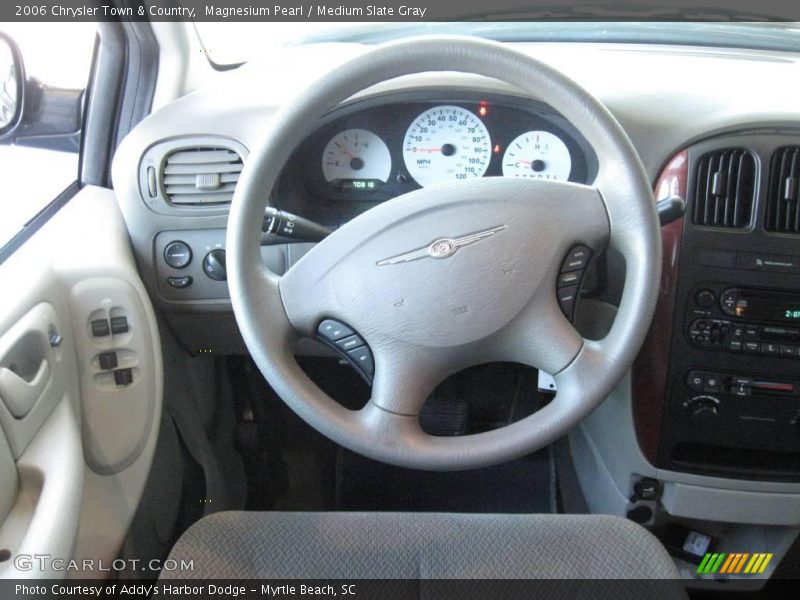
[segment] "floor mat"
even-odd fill
[[[373,461],[345,450],[340,450],[337,461],[336,496],[336,510],[351,511],[395,511],[491,513],[555,513],[554,475],[549,452],[545,450],[511,462],[488,468],[457,472],[432,472],[398,468]]]

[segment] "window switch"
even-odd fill
[[[129,367],[125,369],[119,369],[114,371],[114,376],[115,382],[117,386],[123,386],[130,385],[133,381],[132,371]]]
[[[98,355],[100,368],[103,370],[108,370],[115,369],[118,365],[118,361],[117,356],[115,352],[105,352]]]
[[[104,319],[100,319],[91,321],[91,328],[93,337],[107,337],[110,333],[109,324],[108,320]]]
[[[129,327],[126,316],[121,316],[119,317],[112,317],[110,321],[111,323],[111,331],[114,335],[125,333],[129,331]]]

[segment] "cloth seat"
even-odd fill
[[[507,515],[410,513],[218,512],[199,520],[182,535],[169,556],[174,560],[193,560],[194,569],[162,575],[166,578],[273,579],[578,579],[635,580],[674,579],[651,587],[647,597],[682,598],[686,597],[673,561],[659,541],[642,527],[626,519],[605,515]]]

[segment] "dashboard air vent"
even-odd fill
[[[706,154],[698,161],[696,173],[692,215],[692,222],[698,225],[723,228],[745,228],[750,224],[754,199],[756,166],[754,158],[749,152],[739,149],[729,149]]]
[[[800,194],[798,189],[800,185],[800,147],[786,147],[777,150],[774,154],[771,161],[768,195],[766,204],[765,227],[766,231],[794,234],[800,234]]]
[[[163,164],[162,181],[167,200],[174,205],[204,205],[227,204],[231,202],[234,190],[243,166],[242,158],[236,151],[221,147],[182,148],[169,154]]]

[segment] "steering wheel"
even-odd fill
[[[513,459],[545,446],[566,433],[603,400],[632,364],[652,318],[660,277],[661,251],[659,227],[652,191],[638,155],[620,125],[598,100],[555,69],[499,44],[462,37],[425,37],[381,45],[331,72],[278,112],[244,167],[231,205],[227,234],[228,277],[233,310],[251,356],[273,389],[305,421],[338,444],[374,459],[399,466],[435,470],[475,468]],[[564,182],[494,177],[434,185],[388,200],[340,227],[280,277],[269,270],[260,255],[261,227],[269,194],[294,149],[313,131],[321,117],[355,94],[380,82],[413,73],[445,71],[477,74],[505,82],[555,108],[581,131],[599,156],[598,174],[592,186]],[[495,361],[519,362],[553,374],[558,387],[555,399],[534,414],[500,429],[457,437],[436,437],[423,432],[418,415],[429,393],[446,377],[469,366]],[[626,278],[616,318],[606,337],[598,341],[584,340],[559,309],[556,292],[562,259],[578,243],[598,253],[611,246],[625,258]],[[360,411],[347,410],[317,387],[298,366],[291,349],[298,336],[313,337],[326,317],[347,324],[367,342],[375,361],[371,400]]]

